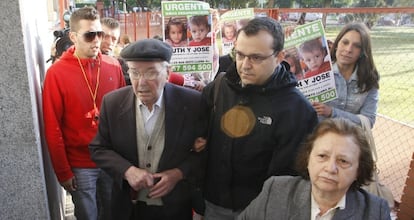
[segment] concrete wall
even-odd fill
[[[20,0],[18,1],[0,1],[1,12],[0,17],[0,81],[0,218],[9,220],[18,219],[61,219],[63,207],[61,200],[61,190],[56,181],[47,151],[42,138],[41,97],[41,84],[46,68],[45,60],[50,56],[47,52],[50,48],[46,0]]]

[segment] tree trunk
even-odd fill
[[[274,0],[269,0],[268,3],[267,8],[274,8]]]
[[[332,4],[331,0],[324,0],[323,5],[324,8],[330,8],[331,6],[331,2]],[[326,27],[326,23],[327,15],[325,12],[322,17],[322,22],[324,27]]]

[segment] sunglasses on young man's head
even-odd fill
[[[96,37],[97,36],[99,37],[97,38],[102,38],[104,36],[104,32],[102,31],[97,31],[93,32],[86,32],[82,34],[83,37],[86,42],[92,42]],[[80,33],[75,32],[78,34]]]

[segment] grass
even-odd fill
[[[414,42],[414,27],[394,27],[374,26],[371,31],[372,42],[374,61],[380,74],[380,96],[378,113],[385,115],[391,118],[414,126]],[[334,39],[339,32],[340,27],[328,26],[325,31],[328,39]]]

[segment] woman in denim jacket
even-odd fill
[[[338,35],[331,49],[331,53],[333,65],[333,69],[338,98],[332,101],[325,103],[315,102],[311,103],[321,119],[329,117],[336,118],[340,117],[348,119],[355,123],[360,125],[361,121],[357,115],[361,114],[367,117],[370,121],[372,128],[374,124],[376,116],[378,99],[379,79],[379,75],[373,60],[371,46],[371,41],[368,28],[362,23],[350,23],[344,27]]]

